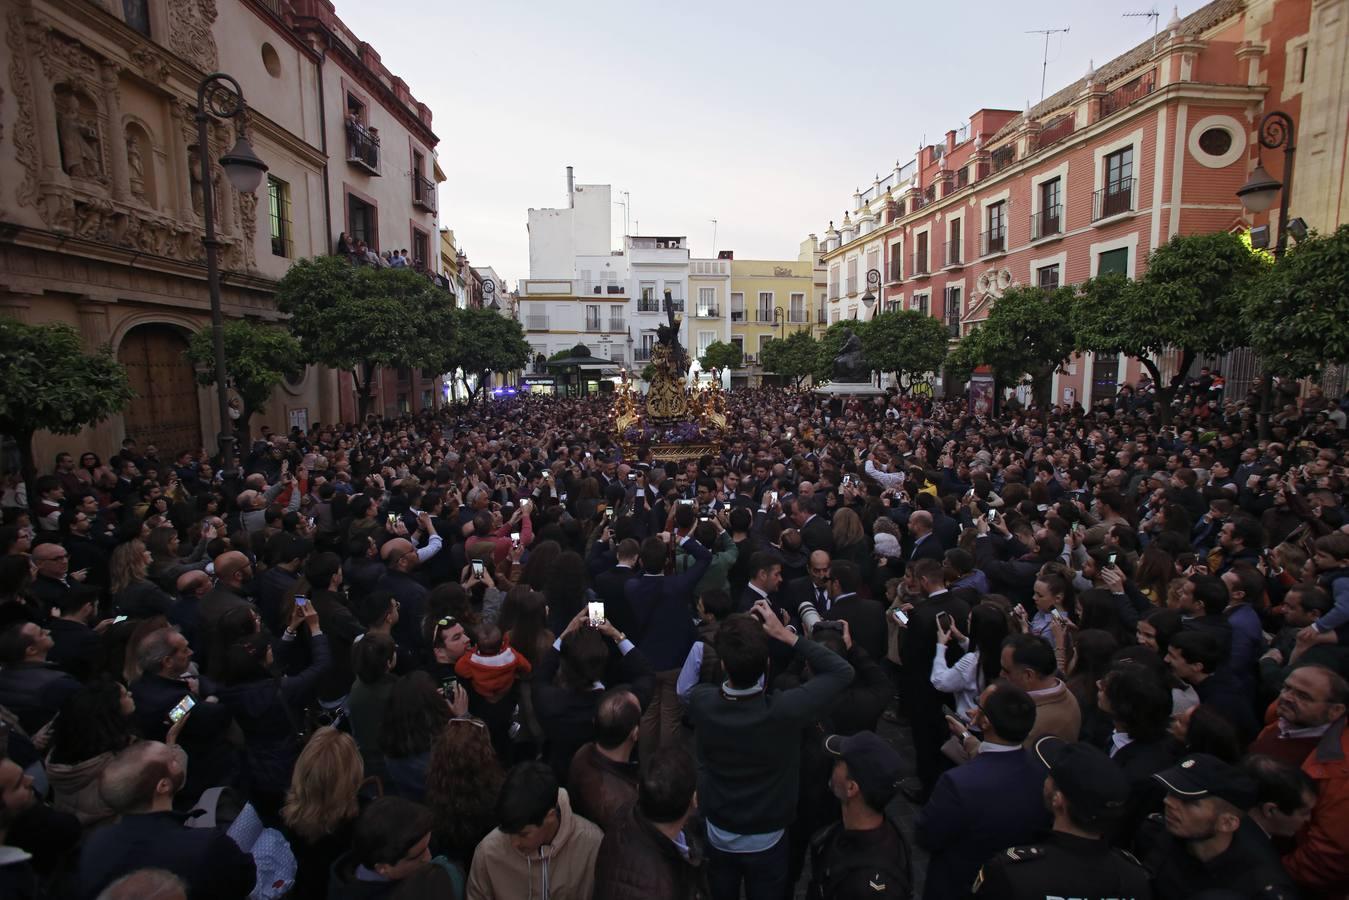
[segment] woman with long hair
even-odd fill
[[[1135,584],[1154,607],[1162,607],[1166,604],[1167,589],[1174,576],[1174,558],[1157,544],[1150,544],[1140,556],[1134,574]]]
[[[383,758],[378,744],[384,709],[397,678],[393,673],[397,663],[397,648],[392,638],[387,634],[371,632],[358,639],[351,647],[352,667],[355,678],[348,696],[347,705],[352,734],[365,761],[365,770],[372,775],[383,775]]]
[[[1110,667],[1113,656],[1120,644],[1109,631],[1091,628],[1085,628],[1077,632],[1065,672],[1067,686],[1077,700],[1081,713],[1081,725],[1080,740],[1106,750],[1112,728],[1112,719],[1098,709],[1098,683]]]
[[[868,538],[859,515],[849,507],[844,507],[835,511],[832,518],[832,535],[835,547],[832,559],[849,561],[857,565],[862,584],[867,584],[870,580],[874,565],[872,545]]]
[[[175,603],[174,598],[149,579],[148,572],[152,560],[150,552],[142,540],[136,538],[118,545],[112,552],[109,564],[110,592],[113,598],[113,604],[118,613],[134,618],[143,618],[157,614],[167,614]]]
[[[552,566],[544,591],[549,609],[549,625],[555,633],[560,633],[575,616],[586,606],[588,590],[586,567],[581,555],[573,551],[565,551],[558,555]]]
[[[102,680],[85,687],[66,699],[53,723],[50,749],[46,761],[46,770],[54,795],[53,807],[61,811],[74,814],[85,828],[114,818],[116,814],[102,799],[99,787],[101,773],[115,755],[136,740],[131,718],[135,708],[134,700],[124,686],[116,681]]]
[[[523,584],[515,586],[508,594],[503,606],[499,624],[513,649],[529,660],[532,666],[537,667],[548,649],[553,643],[555,635],[548,626],[548,604],[544,594]]]
[[[527,584],[535,590],[543,592],[549,583],[552,567],[562,553],[561,544],[555,540],[542,540],[536,542],[528,551],[519,580],[520,584]]]
[[[270,821],[278,811],[291,779],[292,771],[299,754],[299,726],[305,705],[312,698],[315,683],[331,662],[328,640],[314,640],[320,632],[319,620],[313,606],[294,606],[281,645],[293,645],[296,630],[303,626],[309,630],[311,659],[307,668],[295,675],[277,676],[270,637],[261,630],[237,641],[226,650],[222,674],[224,685],[217,693],[220,703],[231,711],[244,736],[244,755],[248,794],[264,821]]]
[[[152,558],[146,576],[167,593],[175,591],[178,577],[183,573],[194,570],[204,570],[206,563],[204,558],[206,541],[199,541],[192,557],[183,558],[179,556],[180,541],[177,527],[161,526],[152,530],[145,543]]]
[[[447,698],[426,672],[417,670],[399,679],[392,687],[384,713],[379,741],[384,757],[386,793],[411,799],[421,798],[425,793],[431,746],[453,716],[463,714],[467,708],[468,693],[456,684],[452,700]]]
[[[476,846],[498,823],[495,810],[497,795],[505,776],[495,752],[488,730],[480,720],[465,717],[452,719],[434,741],[427,771],[425,801],[434,814],[433,844],[437,851],[468,869]]]
[[[1010,634],[1010,624],[1007,614],[995,605],[980,602],[970,613],[967,626],[968,636],[964,635],[954,626],[948,631],[942,631],[938,625],[937,644],[930,677],[931,684],[939,691],[955,695],[957,714],[968,718],[984,688],[998,679],[1001,673],[1001,643]],[[955,664],[948,666],[946,656],[947,646],[953,638],[965,651]]]
[[[328,895],[329,872],[333,864],[350,846],[355,823],[360,811],[359,793],[365,777],[361,755],[353,737],[326,725],[316,730],[298,757],[281,813],[284,829],[298,865],[291,897],[297,900],[324,900]]]

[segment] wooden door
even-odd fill
[[[127,368],[132,388],[136,394],[124,414],[126,436],[136,439],[142,452],[149,444],[157,447],[161,459],[171,459],[182,450],[194,450],[202,445],[202,426],[194,372],[184,355],[188,343],[178,330],[166,325],[142,325],[131,330],[123,340],[118,352],[119,360]]]

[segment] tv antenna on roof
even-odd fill
[[[1042,63],[1042,68],[1041,103],[1044,99],[1047,68],[1047,64],[1048,42],[1051,35],[1055,33],[1068,33],[1071,28],[1063,28],[1061,29],[1049,29],[1029,30],[1024,33],[1044,34],[1044,49]]]
[[[1160,15],[1158,10],[1155,5],[1152,9],[1148,11],[1127,13],[1121,15],[1124,17],[1132,17],[1151,18],[1154,24],[1153,47],[1153,52],[1156,52],[1156,41]]]

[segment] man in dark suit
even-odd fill
[[[747,613],[758,599],[766,599],[776,611],[783,608],[779,592],[782,584],[782,559],[778,554],[768,551],[761,551],[753,554],[750,560],[750,579],[742,596],[736,607],[736,612]]]
[[[966,764],[943,773],[915,822],[916,842],[931,854],[924,894],[925,900],[967,896],[983,862],[1007,847],[1033,841],[1037,831],[1051,825],[1042,797],[1044,773],[1021,746],[1035,723],[1036,704],[1024,690],[1007,684],[995,684],[985,688],[973,720],[983,729],[979,752]]]
[[[902,638],[901,653],[903,664],[901,679],[901,698],[907,705],[913,734],[917,774],[923,785],[922,799],[930,793],[944,766],[941,747],[950,734],[941,707],[952,703],[950,696],[942,693],[932,686],[930,678],[937,646],[938,616],[947,616],[957,625],[966,622],[970,609],[967,603],[947,590],[941,563],[931,559],[921,559],[912,564],[910,571],[924,597],[909,612],[909,621]]]
[[[617,564],[596,576],[594,580],[593,589],[599,600],[605,603],[605,617],[623,632],[634,630],[633,613],[628,604],[625,590],[628,582],[638,577],[637,567],[640,545],[635,539],[629,538],[619,542],[615,549]]]
[[[800,605],[804,603],[812,603],[823,616],[830,607],[831,561],[830,555],[822,550],[817,550],[809,555],[807,575],[787,582],[781,589],[781,605],[794,616],[799,616]]]
[[[861,583],[861,575],[856,565],[846,560],[834,561],[831,568],[830,583],[831,599],[826,610],[820,610],[825,619],[847,622],[853,643],[865,650],[872,660],[884,658],[888,636],[884,607],[877,601],[859,596],[857,590]]]
[[[648,758],[656,749],[672,740],[676,733],[682,713],[676,691],[677,677],[696,637],[694,606],[696,585],[710,566],[712,554],[691,536],[691,527],[681,534],[680,530],[646,539],[639,550],[643,574],[625,584],[625,596],[634,624],[632,638],[655,672],[656,683],[651,702],[643,713],[639,746],[642,758]],[[670,543],[677,544],[695,559],[690,567],[676,574],[664,575]]]
[[[920,559],[942,560],[944,552],[940,539],[935,535],[933,528],[933,518],[930,512],[921,509],[913,512],[909,517],[907,526],[911,540],[908,562],[911,564]]]
[[[933,533],[944,550],[958,546],[960,533],[960,523],[954,518],[947,514],[940,499],[930,494],[920,492],[915,500],[919,509],[925,511],[931,515],[931,524]]]
[[[799,497],[795,500],[792,518],[801,535],[803,543],[808,551],[822,550],[832,555],[834,548],[832,529],[828,521],[820,515],[824,506],[823,497],[812,495],[807,497]]]

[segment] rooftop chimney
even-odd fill
[[[568,202],[568,208],[574,208],[574,179],[572,166],[566,166],[566,175]]]

